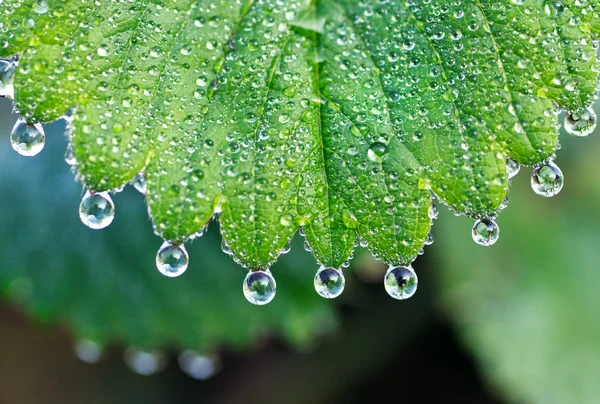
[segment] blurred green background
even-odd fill
[[[508,208],[499,215],[500,239],[493,247],[478,247],[470,237],[471,219],[452,216],[444,207],[433,229],[435,243],[413,264],[419,276],[419,290],[411,300],[399,302],[387,297],[381,281],[386,268],[363,251],[358,251],[347,274],[346,292],[336,301],[325,301],[315,293],[311,282],[318,265],[302,247],[303,239],[296,237],[290,253],[281,257],[273,270],[278,286],[277,297],[268,307],[254,307],[245,301],[240,287],[246,272],[221,251],[217,225],[188,246],[191,266],[181,278],[167,280],[156,271],[153,259],[162,241],[153,235],[141,195],[130,186],[115,196],[116,219],[107,230],[93,232],[80,223],[77,208],[83,192],[63,158],[66,145],[63,122],[46,126],[46,148],[35,158],[20,157],[10,147],[8,137],[14,121],[9,101],[0,99],[0,404],[56,403],[150,403],[194,402],[229,403],[346,403],[375,401],[384,388],[399,400],[423,403],[600,403],[600,224],[599,131],[582,140],[562,134],[557,163],[565,174],[565,187],[558,196],[546,200],[532,193],[529,183],[530,168],[523,167],[511,186]],[[187,349],[199,353],[191,367],[178,366],[178,356]]]

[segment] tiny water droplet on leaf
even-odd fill
[[[165,241],[160,248],[156,256],[156,266],[160,273],[171,278],[180,276],[186,271],[189,261],[189,257],[187,252],[185,246],[172,244],[167,241]]]
[[[276,291],[276,283],[274,278],[269,270],[260,270],[254,271],[250,270],[243,282],[243,291],[244,295],[249,302],[255,305],[264,305],[270,302],[275,297]]]
[[[202,355],[195,351],[189,350],[185,350],[178,356],[178,363],[181,370],[189,376],[198,380],[207,380],[219,371],[219,364],[217,360],[210,356]]]
[[[536,194],[546,197],[551,197],[559,193],[563,186],[564,181],[564,177],[562,172],[558,166],[552,162],[550,162],[545,165],[538,167],[534,169],[531,178],[531,184],[532,188]]]
[[[12,148],[21,155],[29,157],[37,155],[44,148],[45,142],[45,134],[43,128],[40,123],[33,124],[29,124],[21,118],[19,118],[12,130],[10,138]]]
[[[115,207],[111,197],[107,192],[93,193],[88,191],[84,196],[79,207],[79,213],[81,221],[88,227],[92,229],[101,229],[105,228],[111,224],[114,218],[115,212]]]
[[[345,286],[345,279],[341,270],[329,267],[321,267],[317,272],[314,278],[314,285],[315,289],[319,295],[327,299],[337,298],[343,291]]]
[[[506,171],[509,179],[514,177],[519,173],[520,169],[520,165],[517,161],[507,157],[506,162]]]
[[[90,340],[85,339],[78,341],[75,345],[74,350],[77,357],[84,362],[92,364],[97,362],[101,359],[103,352],[103,348],[99,344],[95,342]]]
[[[4,60],[0,59],[0,97],[14,98],[14,89],[13,84],[14,74],[16,70],[17,64],[14,60]]]
[[[159,351],[147,351],[134,347],[126,350],[124,354],[124,360],[127,366],[135,373],[146,376],[150,376],[163,370],[166,361],[163,353]]]
[[[418,279],[416,274],[412,268],[405,266],[400,266],[396,267],[390,267],[386,273],[384,279],[384,285],[387,292],[392,298],[399,300],[404,300],[413,296],[417,289],[418,283]]]
[[[482,219],[476,221],[472,229],[472,236],[474,241],[478,244],[484,246],[489,246],[494,244],[498,240],[499,236],[499,228],[495,221],[487,219]]]

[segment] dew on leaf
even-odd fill
[[[166,240],[161,246],[156,256],[156,266],[160,273],[171,278],[180,276],[186,271],[189,261],[189,257],[184,245],[172,244]]]
[[[387,271],[384,278],[384,284],[386,292],[393,298],[399,300],[404,300],[413,296],[417,289],[418,281],[417,275],[411,267],[405,266],[399,266],[397,267],[390,267]]]
[[[14,98],[14,89],[13,84],[14,78],[14,74],[16,70],[17,64],[14,60],[8,60],[0,59],[0,97]]]
[[[515,160],[507,157],[506,162],[506,171],[509,179],[514,177],[519,173],[520,169],[520,164]]]
[[[566,132],[574,136],[581,137],[587,136],[593,132],[597,125],[597,116],[592,108],[583,108],[566,115],[564,119],[564,125]]]
[[[429,217],[432,221],[437,219],[439,215],[439,211],[437,207],[434,203],[431,203],[429,210]]]
[[[136,190],[142,194],[146,194],[146,182],[145,173],[142,171],[135,176],[133,181],[133,185]]]
[[[343,291],[345,286],[345,279],[341,270],[329,267],[321,267],[317,272],[314,278],[314,285],[315,289],[319,295],[327,299],[337,298]]]
[[[74,347],[74,350],[77,357],[84,362],[92,364],[92,363],[96,363],[101,359],[103,352],[103,348],[97,343],[91,340],[86,339],[77,341]]]
[[[129,347],[124,354],[124,360],[127,366],[134,372],[141,375],[148,376],[158,373],[165,367],[166,361],[164,354],[159,351],[148,351],[135,347]]]
[[[79,213],[81,221],[88,227],[92,229],[101,229],[105,228],[111,224],[114,218],[115,212],[115,207],[111,197],[107,192],[94,193],[87,191],[80,204]]]
[[[20,117],[15,124],[11,133],[10,138],[11,145],[14,150],[21,155],[30,157],[36,155],[44,148],[45,142],[45,133],[40,123],[33,124],[29,124]]]
[[[243,285],[243,291],[244,295],[249,302],[255,305],[264,305],[270,302],[275,297],[276,291],[276,283],[274,278],[269,270],[258,270],[254,271],[250,270],[244,280]]]
[[[387,152],[387,147],[384,143],[380,142],[373,142],[375,143],[371,144],[367,152],[367,155],[370,160],[376,162],[382,162]]]
[[[559,193],[563,186],[564,181],[564,177],[562,172],[558,166],[552,162],[546,164],[536,168],[533,170],[531,178],[531,184],[532,188],[536,194],[546,197],[551,197]]]
[[[430,231],[427,235],[427,236],[424,241],[424,245],[428,246],[433,244],[434,242],[434,238],[432,233]]]
[[[488,219],[480,219],[475,222],[472,229],[472,237],[475,242],[480,245],[485,246],[489,246],[494,244],[498,240],[499,234],[499,228],[495,221]]]

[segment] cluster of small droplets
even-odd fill
[[[0,97],[14,98],[14,93],[13,80],[17,65],[17,59],[9,60],[0,59]]]
[[[115,207],[111,197],[108,192],[89,192],[88,190],[85,194],[80,204],[79,211],[80,218],[83,223],[84,224],[91,229],[104,229],[112,223],[115,215]]]
[[[256,270],[254,271],[250,270],[244,280],[243,285],[243,291],[244,295],[249,302],[255,305],[264,305],[272,301],[276,293],[276,283],[274,278],[269,269],[265,270]]]
[[[343,292],[345,285],[345,279],[342,270],[330,267],[321,267],[317,272],[314,278],[314,285],[315,289],[320,296],[327,299],[337,298]]]
[[[44,148],[45,142],[45,134],[42,126],[38,123],[32,124],[27,122],[21,118],[19,118],[13,128],[10,137],[11,146],[20,155],[29,157],[37,155]]]
[[[593,132],[597,125],[597,116],[591,107],[586,108],[582,108],[566,115],[564,121],[564,125],[566,132],[574,136],[581,137],[587,136]]]
[[[546,197],[551,197],[559,193],[563,186],[564,178],[563,174],[557,165],[551,161],[546,164],[538,167],[534,169],[531,178],[531,184],[532,188],[536,194]]]
[[[393,298],[399,300],[404,300],[413,296],[417,289],[418,283],[418,279],[414,270],[409,266],[398,266],[396,267],[390,266],[384,277],[384,287],[388,294]]]
[[[494,220],[490,219],[478,219],[475,223],[472,229],[472,236],[474,241],[478,244],[484,246],[489,246],[494,244],[498,239],[500,230],[498,226]]]
[[[159,272],[163,275],[171,278],[180,276],[186,271],[189,261],[189,256],[184,246],[175,244],[165,241],[160,248],[156,256],[156,265]]]

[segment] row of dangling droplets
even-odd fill
[[[83,197],[79,211],[82,222],[91,229],[104,229],[114,220],[115,208],[109,192],[95,192],[87,191]],[[45,141],[44,131],[40,123],[29,123],[19,118],[12,131],[10,139],[13,150],[24,156],[35,156],[43,149]],[[274,298],[276,290],[276,282],[270,270],[250,270],[243,282],[243,291],[247,300],[256,305],[263,305],[268,303]],[[390,296],[400,301],[412,296],[417,288],[418,280],[415,272],[410,265],[404,266],[390,266],[384,277],[384,286]],[[159,272],[168,277],[178,277],[186,271],[189,261],[189,257],[184,245],[176,244],[165,241],[158,251],[156,258],[156,265]],[[558,166],[551,159],[544,164],[534,169],[531,178],[532,189],[541,196],[550,197],[559,193],[563,186],[564,177]],[[314,287],[319,295],[329,299],[337,297],[344,291],[345,279],[341,268],[321,267],[314,277]],[[592,108],[584,108],[566,115],[564,123],[565,129],[569,134],[580,137],[587,136],[593,132],[597,123],[597,118]],[[493,245],[499,238],[499,228],[493,217],[478,219],[472,229],[472,237],[477,244],[484,246]],[[12,80],[19,58],[11,60],[0,60],[0,96],[12,97],[13,93]],[[520,170],[519,162],[508,158],[506,168],[509,179],[515,176]],[[133,186],[141,192],[145,194],[145,183],[143,173],[136,177]],[[437,209],[433,204],[430,216],[433,221],[437,216]],[[433,237],[430,233],[425,241],[425,245],[433,244]],[[499,210],[504,209],[508,202],[506,198]]]

